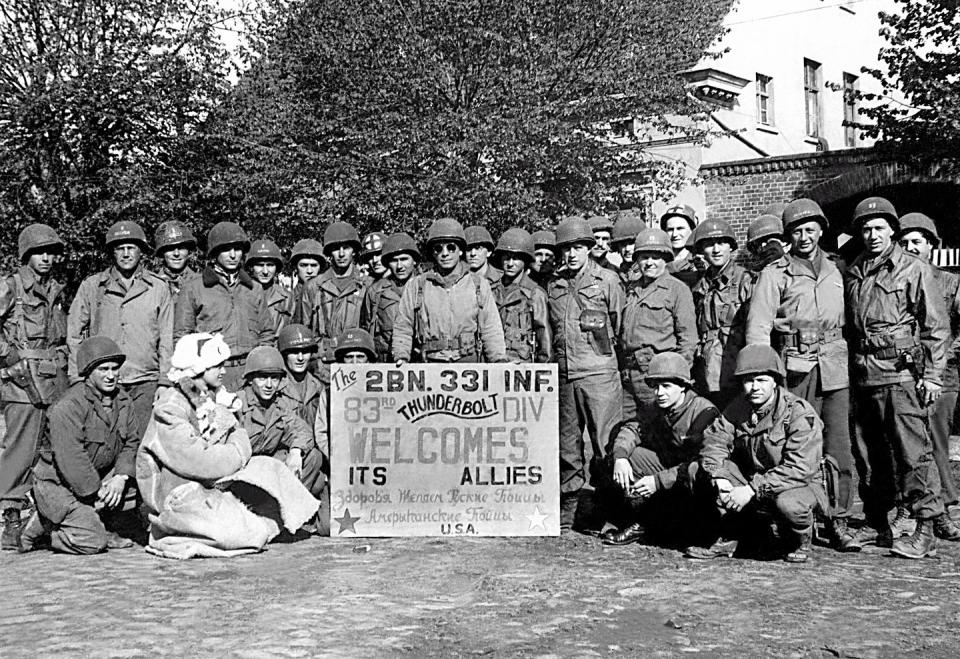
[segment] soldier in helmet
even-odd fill
[[[555,356],[559,365],[560,387],[560,429],[561,528],[571,528],[575,520],[581,489],[586,485],[591,467],[600,463],[613,428],[622,418],[623,393],[614,342],[620,332],[625,296],[617,274],[598,265],[589,256],[595,240],[590,225],[582,218],[574,216],[563,220],[557,228],[557,246],[563,267],[548,287],[548,304]],[[585,443],[583,433],[586,426],[591,442]]]
[[[502,272],[491,264],[489,260],[495,247],[494,241],[490,233],[484,226],[468,226],[464,231],[466,247],[464,252],[467,265],[472,272],[486,278],[491,285],[500,279]]]
[[[754,260],[752,267],[754,271],[759,272],[769,264],[777,261],[785,255],[787,246],[784,241],[784,228],[781,217],[768,214],[761,214],[748,226],[747,239],[747,247]]]
[[[132,399],[142,435],[150,416],[157,387],[165,382],[172,352],[175,309],[168,283],[144,267],[141,256],[150,248],[143,230],[135,222],[121,221],[110,227],[105,236],[106,249],[112,254],[113,266],[87,278],[80,285],[69,311],[67,341],[71,349],[69,373],[73,382],[81,379],[76,362],[76,352],[80,344],[88,335],[103,335],[115,341],[126,356],[120,374],[120,386]]]
[[[694,210],[690,205],[676,204],[667,209],[660,219],[660,228],[668,234],[674,253],[674,258],[668,266],[668,272],[692,289],[697,282],[700,274],[692,261],[692,253],[687,246],[688,239],[697,226],[697,218]]]
[[[955,506],[960,498],[951,471],[949,457],[949,438],[960,385],[957,348],[960,337],[960,277],[947,270],[932,265],[934,277],[942,296],[950,320],[950,341],[948,345],[947,360],[943,375],[943,386],[941,395],[933,405],[928,407],[930,428],[933,444],[933,456],[939,472],[941,483],[941,493],[945,506]],[[933,252],[940,244],[940,239],[934,220],[921,213],[908,213],[900,218],[897,239],[904,251],[929,262]]]
[[[626,211],[621,213],[614,224],[610,241],[610,248],[619,254],[621,261],[618,271],[625,288],[632,275],[637,275],[630,272],[634,262],[635,241],[638,234],[647,227],[642,218],[636,211]],[[671,261],[673,255],[671,250]]]
[[[292,293],[278,282],[278,275],[284,264],[282,253],[276,243],[268,239],[262,239],[253,242],[250,250],[246,257],[246,266],[262,288],[268,310],[273,320],[274,331],[277,332],[290,321]]]
[[[157,229],[155,235],[155,254],[161,261],[158,276],[167,282],[175,305],[183,286],[184,282],[197,275],[196,271],[191,268],[189,264],[191,255],[196,248],[196,239],[189,227],[176,220],[162,223]]]
[[[373,338],[366,330],[357,328],[347,330],[339,336],[335,357],[337,362],[347,364],[370,363],[375,362],[376,354]]]
[[[661,352],[651,359],[646,375],[646,383],[654,392],[655,412],[644,421],[633,419],[626,421],[611,440],[599,488],[607,516],[620,527],[606,532],[601,536],[605,544],[622,545],[658,536],[664,539],[677,535],[680,524],[689,528],[693,511],[691,469],[698,459],[705,430],[720,414],[714,405],[693,391],[688,358],[674,352]]]
[[[33,495],[37,508],[23,531],[20,551],[30,551],[48,544],[54,551],[72,554],[96,554],[107,548],[129,547],[133,543],[117,535],[113,529],[127,492],[135,486],[135,460],[142,433],[134,402],[120,385],[120,372],[126,356],[113,340],[102,336],[94,336],[84,340],[78,347],[75,358],[78,375],[82,378],[50,408],[34,473]]]
[[[789,203],[783,213],[783,227],[790,242],[790,252],[770,264],[761,272],[754,288],[749,310],[746,337],[747,344],[773,345],[786,363],[788,390],[808,401],[822,418],[824,425],[823,445],[831,487],[830,518],[832,541],[839,551],[859,551],[862,547],[847,523],[854,505],[854,460],[851,448],[848,349],[844,336],[845,312],[842,275],[832,258],[821,249],[820,240],[828,222],[819,205],[811,199],[799,199]]]
[[[287,375],[284,358],[276,348],[269,346],[258,346],[249,352],[244,371],[245,385],[238,395],[243,404],[238,414],[239,420],[249,437],[253,455],[262,455],[276,458],[286,465],[315,497],[320,498],[326,485],[327,479],[322,470],[325,460],[314,439],[313,429],[299,416],[297,409],[287,397],[278,395],[281,382]]]
[[[406,233],[395,233],[388,237],[383,244],[381,259],[388,267],[389,273],[371,285],[367,290],[361,311],[360,325],[373,335],[379,361],[391,363],[395,361],[392,352],[392,344],[394,321],[400,299],[405,285],[416,272],[421,256],[415,240]]]
[[[618,264],[613,261],[610,252],[613,227],[613,223],[609,217],[605,215],[592,215],[587,220],[593,233],[595,242],[591,250],[591,257],[600,266],[614,271],[618,271]],[[614,258],[620,258],[617,253]]]
[[[697,345],[696,320],[692,296],[688,287],[667,272],[667,265],[673,258],[673,251],[667,233],[657,228],[645,228],[636,236],[634,251],[634,268],[638,278],[628,286],[619,339],[619,347],[622,360],[623,418],[643,421],[655,412],[657,391],[647,383],[647,371],[654,356],[664,352],[679,353],[690,365]]]
[[[534,246],[532,236],[522,228],[510,228],[501,235],[494,253],[494,262],[498,264],[503,275],[492,287],[499,311],[505,337],[507,356],[511,361],[549,363],[552,358],[552,340],[545,292],[526,275],[526,268],[534,260]]]
[[[323,245],[315,239],[305,238],[296,242],[292,250],[290,261],[298,280],[301,285],[316,278],[323,272],[326,261],[324,255]]]
[[[275,340],[274,321],[268,309],[263,289],[242,268],[245,254],[249,252],[250,244],[245,231],[234,222],[219,222],[208,232],[207,251],[208,263],[199,276],[186,283],[176,308],[174,335],[177,340],[185,335],[200,332],[221,333],[230,349],[230,356],[224,363],[223,387],[235,392],[242,384],[243,365],[248,354],[256,346],[273,344]]]
[[[807,562],[810,553],[815,511],[824,505],[825,496],[819,480],[822,445],[822,422],[808,402],[784,389],[785,368],[778,354],[768,345],[751,345],[743,348],[738,355],[735,370],[742,392],[704,432],[696,481],[710,503],[722,517],[713,534],[717,538],[709,547],[693,546],[686,550],[687,557],[702,559],[732,556],[751,525],[769,529],[769,524],[755,524],[773,518],[779,528],[781,546],[776,549],[787,562]]]
[[[471,272],[461,259],[466,243],[465,233],[460,223],[451,218],[440,218],[428,228],[427,249],[433,258],[434,268],[431,272],[414,275],[404,287],[395,317],[392,350],[395,359],[400,363],[409,361],[417,353],[424,362],[505,362],[506,358],[503,330],[490,284],[484,276]]]
[[[381,260],[383,244],[386,237],[382,232],[372,232],[363,238],[361,255],[359,260],[361,269],[373,282],[379,281],[387,272],[387,267]]]
[[[45,224],[31,224],[20,231],[17,250],[22,266],[12,275],[0,280],[0,358],[4,367],[0,372],[0,387],[6,431],[0,446],[0,507],[5,525],[0,540],[0,550],[15,550],[19,547],[21,516],[31,485],[31,470],[47,408],[66,390],[66,315],[64,309],[63,284],[53,278],[53,270],[63,253],[64,245],[55,230]]]
[[[555,232],[548,230],[540,230],[532,234],[535,249],[534,254],[534,260],[530,265],[529,277],[545,290],[550,279],[554,274],[556,258],[555,252],[556,242]]]
[[[905,558],[919,558],[936,554],[937,537],[953,541],[960,540],[960,531],[946,515],[927,420],[927,408],[934,407],[941,394],[950,331],[949,318],[937,280],[929,264],[907,254],[892,238],[900,227],[894,206],[886,199],[873,197],[863,200],[854,210],[854,224],[863,239],[864,251],[846,271],[846,302],[857,390],[857,407],[862,432],[859,447],[869,465],[869,477],[861,480],[861,493],[868,525],[877,531],[876,543]],[[898,495],[918,520],[912,537],[894,539],[887,513],[893,509]]]
[[[752,294],[755,274],[735,263],[734,254],[738,244],[730,225],[721,220],[707,220],[697,228],[695,251],[704,255],[708,268],[693,289],[694,302],[700,343],[695,360],[695,372],[700,390],[721,408],[737,394],[738,388],[733,372],[738,352],[745,344],[745,329],[750,298]]]
[[[337,338],[344,330],[358,327],[360,323],[360,310],[370,280],[361,274],[354,260],[361,249],[360,235],[353,226],[345,222],[334,222],[327,227],[324,234],[324,252],[331,265],[330,269],[305,285],[303,297],[298,312],[294,314],[294,320],[307,325],[316,333],[319,341],[319,357],[323,364],[320,370],[320,377],[325,382],[329,382],[330,373],[329,364],[333,362]]]

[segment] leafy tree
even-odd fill
[[[74,263],[84,274],[101,261],[103,231],[112,222],[126,217],[140,221],[149,229],[167,217],[191,215],[195,206],[181,193],[192,184],[177,167],[181,144],[208,114],[226,85],[226,56],[215,30],[227,16],[211,0],[4,0],[0,5],[0,211],[7,220],[0,228],[0,235],[8,265],[15,250],[17,232],[27,223],[39,221],[53,224],[68,243]]]
[[[896,12],[881,12],[882,34],[888,42],[879,54],[884,69],[863,69],[881,81],[883,94],[860,94],[866,101],[884,101],[865,108],[862,112],[872,121],[867,131],[872,137],[880,137],[898,148],[902,154],[917,163],[937,166],[943,175],[960,175],[960,50],[960,4],[953,0],[896,0]]]
[[[432,218],[447,215],[496,229],[518,223],[533,224],[562,213],[640,205],[652,195],[671,196],[684,179],[681,164],[652,158],[642,147],[647,138],[677,132],[670,117],[695,114],[702,109],[688,96],[678,72],[696,63],[715,39],[731,1],[700,0],[304,0],[297,2],[274,1],[251,44],[250,68],[204,128],[203,141],[196,141],[193,160],[204,168],[198,202],[212,217],[229,216],[244,222],[255,233],[270,233],[283,242],[320,231],[329,219],[342,216],[366,227],[419,231]],[[640,131],[615,146],[609,140],[609,121],[637,117]],[[683,133],[695,142],[706,136],[685,122]]]

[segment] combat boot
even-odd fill
[[[633,523],[618,531],[605,532],[602,537],[603,543],[607,545],[618,546],[640,542],[644,539],[646,534],[643,526],[638,523]]]
[[[883,548],[888,548],[892,547],[894,539],[892,529],[888,526],[884,526],[878,529],[874,529],[869,526],[862,526],[853,536],[854,541],[862,546],[871,544]]]
[[[835,518],[831,520],[831,529],[834,548],[838,551],[843,552],[858,552],[863,549],[863,545],[858,539],[856,534],[850,529],[846,518]]]
[[[738,547],[739,542],[736,540],[727,540],[720,538],[709,547],[693,546],[686,548],[684,555],[689,558],[700,560],[706,560],[724,557],[732,557],[735,553]]]
[[[0,536],[0,550],[6,550],[15,551],[19,549],[21,532],[22,528],[21,513],[19,509],[12,508],[8,508],[3,511],[4,530]]]
[[[890,522],[890,527],[894,538],[909,536],[913,531],[915,527],[910,515],[910,511],[906,506],[898,505],[894,519]]]
[[[946,512],[932,519],[935,537],[953,542],[960,542],[960,528],[952,521]]]
[[[799,545],[784,555],[784,561],[791,563],[804,563],[808,561],[812,548],[812,530],[804,533],[800,534]]]
[[[937,552],[937,542],[934,532],[933,519],[922,519],[917,521],[916,529],[912,535],[906,538],[899,538],[895,540],[891,549],[891,553],[897,556],[913,559],[918,559],[929,556],[935,556]]]
[[[50,545],[49,530],[45,526],[38,512],[34,511],[28,520],[23,526],[18,549],[19,553],[27,553]]]

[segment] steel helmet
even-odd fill
[[[466,246],[466,238],[464,230],[461,224],[456,220],[452,218],[440,218],[432,223],[428,229],[427,238],[427,244],[428,246],[437,241],[446,241],[458,243],[463,250]]]
[[[735,235],[731,227],[726,221],[718,219],[711,219],[703,222],[697,230],[696,243],[698,251],[700,243],[713,239],[722,239],[728,241],[734,250],[739,246]]]
[[[276,263],[278,267],[282,267],[284,262],[281,251],[277,244],[273,241],[269,239],[261,239],[253,242],[249,252],[246,257],[246,263],[249,264],[260,261],[272,261]]]
[[[362,243],[362,252],[361,256],[368,257],[381,252],[383,247],[383,243],[385,239],[385,235],[380,232],[373,232],[364,236]]]
[[[625,212],[620,214],[613,226],[611,237],[610,245],[617,245],[620,243],[626,243],[634,241],[636,237],[646,226],[642,216],[635,212]]]
[[[358,253],[362,247],[360,237],[357,231],[350,223],[339,221],[328,225],[324,232],[323,245],[323,251],[324,255],[328,255],[333,248],[338,245],[345,244],[352,245]]]
[[[531,235],[534,242],[535,249],[543,248],[554,249],[556,246],[556,234],[550,230],[538,230]]]
[[[189,245],[191,250],[196,247],[196,240],[194,234],[186,225],[178,221],[175,220],[162,223],[157,229],[155,233],[155,251],[158,256],[164,250],[185,245]]]
[[[896,233],[898,226],[898,216],[893,204],[886,199],[881,197],[870,197],[860,202],[856,207],[853,216],[853,223],[858,228],[869,219],[879,217],[885,218]]]
[[[18,252],[21,263],[32,252],[37,250],[42,247],[56,247],[62,252],[65,246],[58,234],[53,228],[45,224],[38,223],[34,223],[27,226],[19,233],[18,240]]]
[[[535,254],[535,247],[532,236],[525,230],[521,228],[511,228],[504,232],[501,236],[496,246],[495,253],[502,255],[507,253],[520,254],[526,259],[528,263],[534,260]]]
[[[775,202],[768,205],[762,210],[761,214],[772,215],[778,218],[782,219],[783,213],[786,207],[786,203],[780,202]]]
[[[376,352],[372,336],[365,330],[357,328],[353,328],[343,332],[338,339],[337,346],[334,351],[335,359],[339,361],[349,352],[356,351],[365,351],[371,361],[376,359]]]
[[[316,352],[318,349],[318,342],[316,336],[311,329],[304,325],[296,323],[285,326],[278,334],[277,338],[279,352],[284,353],[290,351],[303,351]]]
[[[561,221],[558,226],[556,232],[556,247],[559,248],[570,244],[579,243],[583,243],[592,247],[596,242],[591,228],[588,222],[583,218],[579,216],[568,216]]]
[[[899,238],[908,233],[914,231],[924,232],[934,248],[939,247],[941,241],[935,224],[933,220],[925,214],[916,212],[906,214],[899,219],[899,229],[897,237]]]
[[[742,376],[760,374],[768,374],[779,378],[780,383],[785,379],[786,373],[784,365],[780,357],[774,349],[768,345],[762,344],[751,344],[741,349],[737,357],[734,375],[738,377]]]
[[[107,362],[116,362],[122,365],[126,359],[126,355],[113,340],[105,336],[95,335],[84,340],[77,349],[77,365],[78,373],[81,377],[85,377],[96,367]]]
[[[694,210],[690,205],[678,204],[668,208],[666,212],[660,218],[660,228],[666,230],[666,222],[673,217],[680,217],[686,220],[692,230],[696,228],[697,224],[696,214]]]
[[[285,362],[279,350],[271,346],[259,346],[252,349],[248,354],[243,374],[244,378],[250,378],[257,375],[273,375],[282,376],[286,375]]]
[[[593,232],[600,231],[612,232],[614,225],[612,221],[608,216],[602,215],[592,215],[587,220]]]
[[[782,222],[785,233],[790,233],[797,225],[812,221],[818,222],[824,230],[829,229],[829,223],[820,206],[815,201],[805,198],[801,198],[789,202],[785,207],[782,214]]]
[[[638,254],[645,252],[651,252],[659,254],[663,256],[665,260],[669,262],[674,260],[674,252],[669,237],[666,232],[661,229],[653,227],[649,227],[639,232],[636,237],[634,244],[634,248],[635,260]]]
[[[489,250],[493,251],[495,247],[495,243],[490,233],[485,227],[479,226],[467,226],[464,231],[465,235],[466,245],[468,248],[472,246],[486,246]]]
[[[145,233],[141,227],[136,222],[124,220],[115,223],[108,229],[105,235],[105,245],[107,249],[111,249],[115,245],[123,243],[135,243],[145,252],[149,252],[151,249]]]
[[[294,264],[301,258],[306,257],[312,257],[322,264],[325,262],[322,244],[317,240],[309,238],[305,238],[296,242],[292,250],[290,261]]]
[[[681,382],[688,387],[692,386],[693,382],[690,371],[690,367],[686,359],[676,352],[663,352],[657,354],[650,360],[645,378],[648,386],[654,386],[655,382],[664,380]]]
[[[230,245],[239,245],[244,253],[249,251],[250,243],[247,235],[240,225],[234,222],[219,222],[210,229],[207,238],[207,257],[211,258]]]
[[[385,264],[389,263],[390,259],[394,256],[401,254],[409,254],[418,262],[422,260],[422,256],[418,248],[416,241],[408,234],[404,232],[399,232],[390,235],[384,241],[381,256],[381,261]]]
[[[750,245],[766,238],[774,237],[783,238],[784,230],[783,224],[780,218],[774,215],[765,213],[756,218],[750,225],[747,232],[747,244]]]

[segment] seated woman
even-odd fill
[[[259,551],[280,533],[281,526],[293,533],[315,514],[319,504],[282,462],[266,456],[252,457],[251,441],[235,415],[240,401],[221,387],[225,363],[231,352],[221,336],[200,333],[183,336],[175,346],[168,378],[174,385],[160,392],[137,456],[137,478],[150,524],[148,551],[167,557],[226,556]]]

